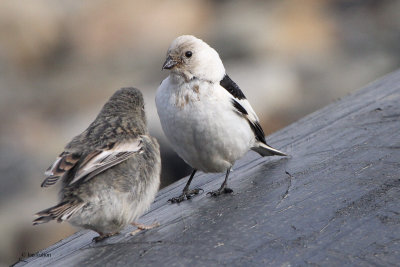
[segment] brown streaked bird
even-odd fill
[[[54,220],[58,222],[68,221],[73,225],[95,231],[100,235],[93,240],[98,241],[117,233],[130,223],[140,229],[150,229],[158,224],[148,226],[137,223],[137,219],[147,210],[154,199],[159,187],[160,181],[161,163],[158,141],[149,135],[146,122],[143,97],[141,92],[134,88],[122,88],[114,93],[95,119],[85,131],[75,137],[66,146],[64,150],[45,173],[47,177],[40,186],[47,187],[55,184],[58,180],[62,181],[59,204],[37,213],[38,218],[33,221],[34,225]]]

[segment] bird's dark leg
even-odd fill
[[[99,235],[100,236],[94,237],[92,241],[96,242],[96,243],[105,239],[114,235],[120,234],[118,233],[120,232],[109,233],[103,234],[105,233],[99,232],[98,231]]]
[[[214,191],[209,192],[206,194],[210,194],[210,195],[215,197],[225,193],[233,193],[233,190],[227,187],[227,183],[229,175],[231,168],[229,168],[226,172],[225,180],[224,181],[221,185],[219,189]]]
[[[172,203],[178,203],[184,201],[186,197],[186,199],[191,199],[193,196],[198,194],[203,189],[198,188],[190,190],[189,189],[190,184],[194,176],[197,171],[197,169],[193,169],[193,170],[190,177],[185,186],[181,195],[180,196],[169,199],[168,201]]]

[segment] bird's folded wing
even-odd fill
[[[88,161],[81,165],[74,178],[69,184],[72,184],[79,180],[83,178],[87,180],[109,168],[118,164],[126,160],[135,154],[140,152],[142,145],[141,139],[137,139],[133,142],[118,143],[112,148],[108,150],[104,150],[100,153],[92,158]]]
[[[231,98],[234,105],[237,110],[248,118],[250,122],[254,122],[255,124],[259,120],[256,114],[248,101],[238,85],[226,74],[220,82],[220,86],[225,89],[229,93]]]
[[[75,166],[80,159],[81,157],[81,153],[74,153],[66,151],[65,151],[60,154],[52,165],[45,171],[46,179],[42,182],[41,187],[47,187],[53,185],[71,169]]]
[[[261,141],[259,142],[265,143],[265,135],[263,130],[260,124],[259,123],[257,115],[255,113],[246,99],[240,100],[239,100],[232,98],[232,104],[236,111],[248,121],[249,125],[253,132],[255,136],[256,140]]]
[[[42,184],[42,187],[47,187],[57,182],[57,180],[64,176],[69,170],[77,164],[79,164],[73,179],[67,184],[72,184],[82,179],[87,180],[104,171],[126,160],[135,154],[140,153],[142,146],[141,137],[128,142],[117,142],[110,145],[103,149],[96,150],[86,155],[82,159],[82,156],[78,157],[73,153],[64,152],[57,158],[55,162],[45,173],[48,176]],[[64,163],[68,161],[68,164]]]
[[[265,134],[260,124],[257,116],[247,100],[245,99],[237,100],[239,99],[232,98],[232,103],[235,110],[237,112],[246,119],[250,127],[254,134],[255,138],[258,142],[256,144],[252,149],[258,153],[263,156],[271,156],[275,155],[286,156],[286,154],[272,147],[267,144],[265,138]]]
[[[257,140],[265,144],[265,136],[264,132],[259,123],[259,119],[248,101],[243,93],[237,84],[226,74],[220,82],[220,86],[224,88],[230,95],[233,106],[237,112],[245,118],[248,122],[251,128],[254,133]]]

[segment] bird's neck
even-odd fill
[[[191,83],[195,82],[196,83],[200,83],[204,82],[209,84],[213,84],[214,83],[210,80],[205,79],[201,77],[195,76],[189,72],[171,72],[170,76],[172,83],[179,84],[187,83]]]
[[[178,83],[179,84],[183,82],[185,82],[187,83],[196,78],[193,74],[188,71],[176,70],[176,71],[174,70],[170,72],[171,79],[174,83]]]

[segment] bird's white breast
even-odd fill
[[[213,84],[206,81],[195,80],[187,83],[182,79],[176,78],[169,76],[162,83],[158,89],[156,97],[156,104],[163,130],[178,155],[194,168],[206,172],[222,172],[231,167],[236,160],[244,155],[254,143],[254,135],[245,119],[234,110],[229,93],[217,84]]]

